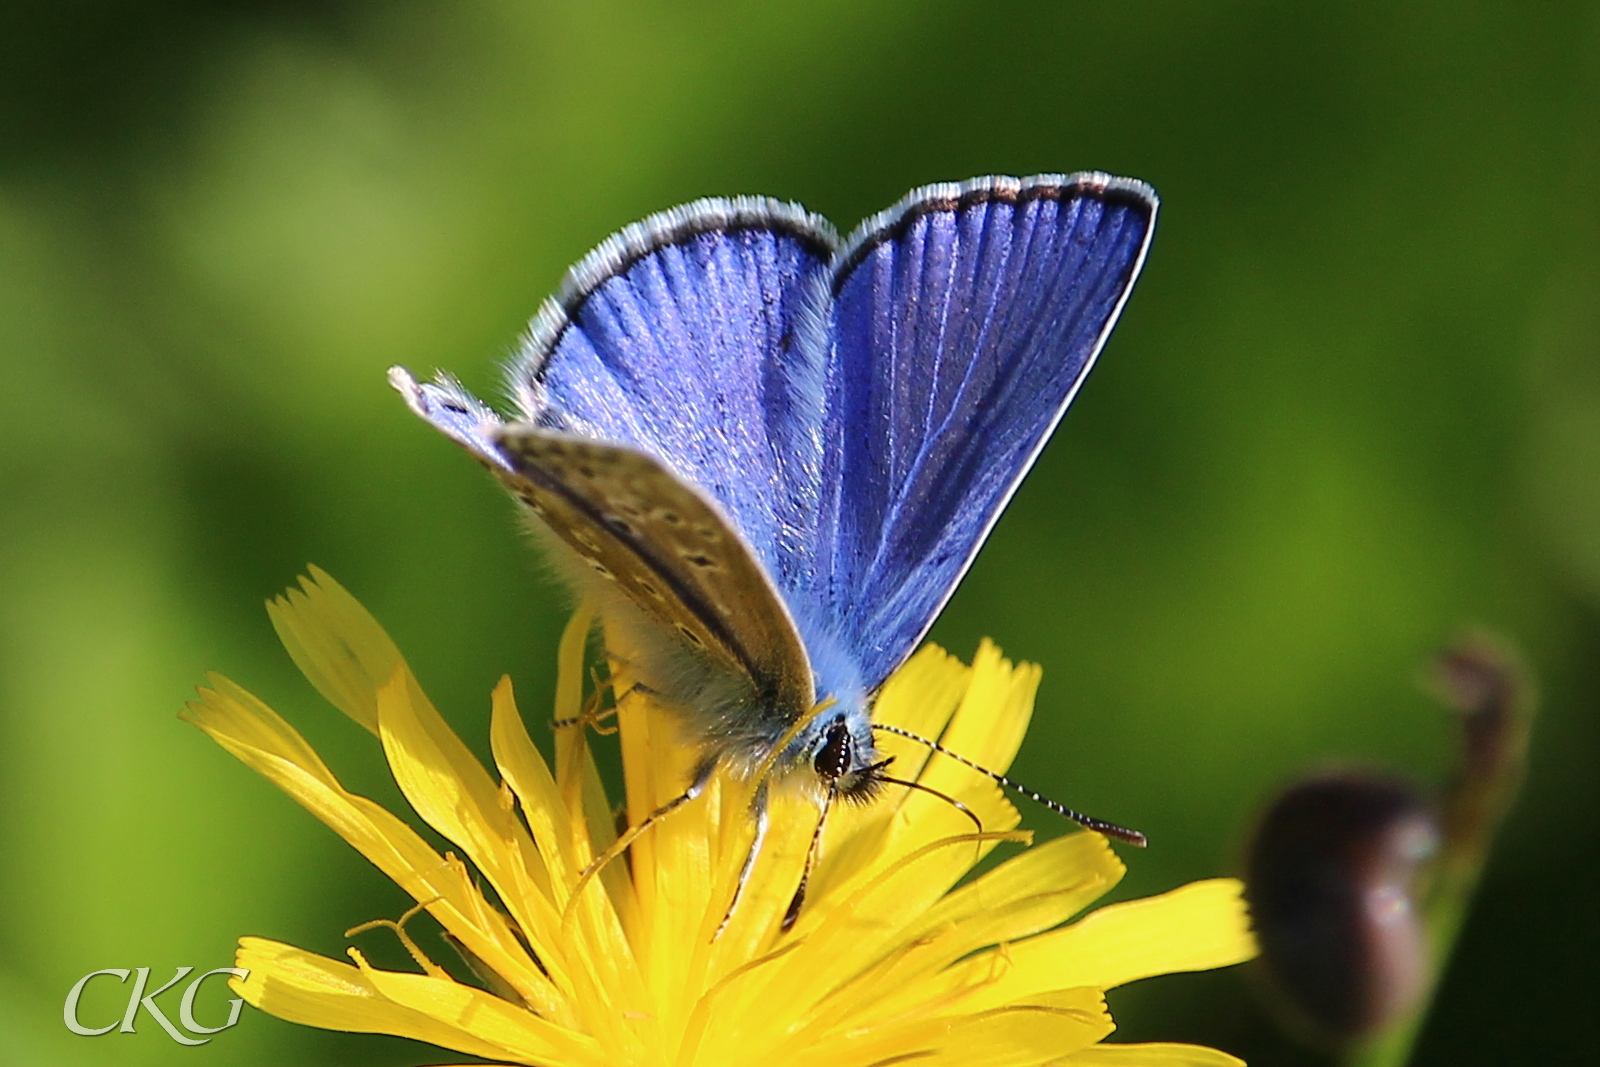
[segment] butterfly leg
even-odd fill
[[[805,900],[811,875],[820,851],[821,842],[829,813],[837,796],[837,788],[831,785],[820,809],[818,819],[806,856],[799,883],[783,918],[780,928],[785,933],[790,930],[798,919]]]
[[[757,788],[751,803],[751,812],[755,827],[751,844],[740,870],[729,905],[712,938],[716,940],[727,927],[751,877],[769,828],[768,795],[767,785],[764,781]]]
[[[709,783],[717,765],[716,760],[707,760],[698,767],[691,783],[683,793],[662,805],[619,836],[615,842],[586,866],[575,885],[566,905],[563,925],[571,914],[576,901],[593,878],[608,864],[619,856],[642,834],[656,823],[701,795]]]
[[[594,726],[598,733],[606,735],[616,732],[616,727],[605,728],[602,724],[616,715],[616,705],[635,692],[648,696],[659,696],[657,692],[641,682],[635,681],[619,689],[614,676],[601,679],[596,672],[591,670],[593,689],[579,714],[572,717],[553,720],[551,724],[555,730],[579,725]],[[606,689],[613,689],[613,708],[601,710],[600,704]]]

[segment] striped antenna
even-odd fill
[[[905,738],[946,756],[986,776],[1000,785],[1025,796],[1044,807],[1088,829],[1138,847],[1146,847],[1147,839],[1143,833],[1077,812],[1005,776],[990,770],[954,752],[937,742],[896,726],[874,722],[873,729]]]

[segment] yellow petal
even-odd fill
[[[542,860],[529,837],[483,767],[439,715],[403,664],[378,692],[379,731],[396,782],[419,815],[442,835],[460,847],[488,880],[525,932],[547,945],[560,944],[560,914],[550,897],[550,882]],[[501,947],[511,958],[524,955],[515,940]],[[526,967],[537,974],[529,959]]]
[[[388,680],[403,660],[392,640],[360,603],[320,568],[311,566],[309,577],[301,578],[301,590],[292,589],[268,602],[268,613],[283,645],[308,680],[334,705],[375,734],[378,729],[376,694],[379,686]]]
[[[1101,835],[1078,832],[1032,848],[943,899],[901,934],[909,948],[889,965],[875,967],[842,990],[854,1004],[871,1004],[882,1000],[878,1010],[895,1011],[925,999],[968,987],[983,988],[986,977],[962,968],[945,970],[950,964],[988,946],[1017,941],[1054,927],[1071,917],[1115,885],[1124,869]]]
[[[1080,985],[1106,989],[1155,975],[1228,966],[1254,957],[1256,950],[1238,880],[1215,879],[1192,883],[1164,895],[1125,902],[1098,909],[1078,923],[1007,947],[1005,952],[1009,965],[1002,977],[979,994],[981,1004],[997,1004],[1023,998],[1038,991]],[[993,965],[988,952],[967,962],[964,967],[985,969]]]
[[[971,668],[936,645],[927,644],[908,660],[885,684],[872,710],[873,721],[900,727],[927,739],[938,740],[959,705],[971,675]],[[885,756],[894,756],[893,772],[897,777],[916,779],[932,753],[931,749],[908,739],[881,732],[875,737]]]
[[[582,603],[563,632],[559,648],[557,695],[555,707],[556,720],[567,724],[555,731],[556,779],[569,814],[575,854],[581,863],[586,864],[616,840],[616,830],[611,818],[611,809],[587,743],[587,727],[582,724],[585,652],[594,612],[590,604]],[[607,877],[606,887],[620,892],[621,888]]]
[[[640,939],[641,966],[658,972],[668,956],[677,956],[700,927],[709,874],[705,851],[709,796],[678,809],[634,840],[629,852],[632,891],[637,900],[637,916],[629,925],[658,932],[663,936]],[[698,751],[683,738],[675,717],[658,706],[647,693],[633,689],[634,680],[628,665],[633,653],[616,627],[607,627],[607,650],[611,660],[611,683],[622,695],[616,705],[625,788],[625,808],[629,825],[637,827],[665,805],[679,799],[691,782]],[[691,914],[681,911],[686,902],[691,902]],[[692,851],[682,852],[686,839]]]
[[[498,789],[483,767],[444,721],[403,665],[378,690],[379,725],[385,751],[398,785],[419,814],[440,833],[466,851],[473,862],[492,870],[504,860],[507,849],[517,843],[520,831],[508,810],[501,805]]]
[[[230,979],[230,987],[250,1004],[287,1021],[339,1031],[388,1034],[417,1040],[490,1059],[505,1058],[507,1050],[469,1031],[459,1029],[385,997],[359,968],[286,945],[261,938],[242,938],[235,965],[250,972],[246,980]]]
[[[444,868],[444,860],[399,819],[375,803],[345,791],[296,730],[253,696],[224,677],[212,676],[214,688],[199,689],[200,700],[188,703],[186,718],[325,822],[392,878],[422,894],[422,900],[434,895],[433,886],[426,884],[427,873]]]
[[[573,927],[563,928],[561,922],[568,897],[582,870],[574,855],[570,816],[559,788],[546,763],[529,736],[516,706],[509,678],[502,678],[494,693],[491,743],[498,768],[520,801],[533,838],[553,878],[554,930],[538,925],[524,928],[548,968],[563,970],[565,981],[573,986],[572,1000],[595,1025],[596,1032],[607,1032],[628,1008],[613,1000],[613,990],[626,990],[635,1004],[644,1001],[634,973],[633,950],[618,919],[605,900],[585,902]]]
[[[362,975],[377,993],[438,1023],[446,1032],[468,1034],[501,1050],[493,1054],[530,1064],[591,1064],[602,1067],[608,1063],[595,1039],[553,1024],[516,1005],[446,977],[378,970],[366,965],[358,953],[354,953]]]
[[[767,954],[779,936],[779,925],[795,893],[818,813],[816,807],[806,799],[781,791],[772,797],[769,807],[769,832],[756,864],[725,929],[716,933],[732,897],[753,838],[754,826],[749,808],[751,791],[720,780],[715,811],[709,805],[703,817],[716,849],[714,862],[720,877],[711,889],[705,917],[710,927],[703,925],[696,935],[712,949],[699,980],[707,987]]]
[[[864,884],[847,898],[836,898],[801,920],[793,935],[802,943],[762,975],[751,978],[767,987],[759,999],[786,1005],[790,1018],[822,1017],[838,1012],[832,999],[823,1008],[822,998],[905,943],[904,931],[945,892],[945,877],[951,868],[950,854],[954,854],[963,868],[972,861],[974,846],[970,836],[937,840]]]
[[[510,677],[502,677],[492,696],[491,747],[499,772],[521,802],[523,814],[535,843],[552,878],[553,899],[558,906],[564,906],[567,895],[582,869],[573,854],[569,817],[554,777],[530,736],[516,704]]]
[[[1057,925],[1089,905],[1118,882],[1126,869],[1101,835],[1079,831],[1029,849],[940,900],[910,931],[910,936],[919,936],[922,930],[985,918],[1040,898],[1049,898],[1054,918],[1041,917],[1043,925],[1028,929],[1016,928],[999,940],[1014,940]]]
[[[623,1020],[650,1013],[652,1006],[625,930],[637,907],[625,862],[613,862],[593,879],[576,902],[567,902],[563,893],[562,940],[552,947],[567,954],[574,980],[590,993],[574,997],[589,1030],[620,1040],[629,1032]],[[576,871],[581,871],[617,838],[612,811],[587,742],[587,726],[580,721],[584,710],[585,655],[594,612],[591,604],[581,603],[564,629],[559,648],[554,719],[565,724],[555,731],[556,764],[555,787],[558,803],[547,823],[567,830],[560,848]],[[524,761],[519,789],[525,812],[546,801],[531,742],[503,721],[500,736],[507,745],[507,755],[519,750]]]
[[[952,1067],[1032,1067],[1085,1047],[1109,1034],[1114,1027],[1096,990],[1069,990],[1040,997],[1031,1002],[953,1018],[919,1017],[896,1024],[853,1029],[836,1033],[803,1049],[791,1050],[796,1067],[860,1067],[898,1060]]]
[[[1057,1061],[1058,1067],[1245,1067],[1245,1061],[1209,1047],[1170,1043],[1150,1043],[1146,1044],[1096,1044]]]
[[[997,646],[987,639],[982,641],[972,664],[972,681],[941,742],[969,760],[998,773],[1004,773],[1010,766],[1028,728],[1043,670],[1031,662],[1014,664],[1002,656]],[[937,759],[933,763],[944,765],[937,776],[927,776],[928,784],[939,788],[958,787],[963,777],[976,773],[950,760]]]
[[[299,734],[262,702],[225,678],[213,675],[214,689],[199,689],[200,700],[188,703],[185,717],[319,818],[430,911],[451,933],[510,982],[531,1003],[543,1003],[551,993],[548,982],[517,945],[504,917],[481,896],[464,865],[441,856],[402,820],[370,800],[347,792]]]
[[[1021,822],[1017,810],[994,784],[970,771],[962,783],[945,782],[940,796],[900,786],[888,785],[884,795],[865,807],[834,812],[814,879],[813,896],[818,905],[836,896],[848,896],[866,883],[938,841],[953,836],[982,835],[982,844],[964,851],[944,852],[938,857],[937,868],[924,868],[941,890],[950,888]],[[953,761],[941,758],[940,763],[947,765]]]

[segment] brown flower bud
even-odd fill
[[[1432,968],[1416,894],[1419,869],[1438,847],[1439,831],[1434,814],[1423,794],[1406,780],[1366,770],[1319,775],[1291,786],[1267,809],[1248,851],[1247,895],[1261,951],[1260,967],[1292,1026],[1317,1043],[1339,1049],[1357,1046],[1416,1009],[1431,984]]]

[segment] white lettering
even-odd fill
[[[240,968],[228,967],[212,970],[200,975],[186,988],[180,1003],[179,1019],[184,1027],[191,1032],[199,1034],[215,1034],[232,1027],[238,1023],[242,1010],[243,1000],[239,998],[229,999],[230,1011],[226,1022],[216,1027],[206,1027],[196,1021],[193,1014],[194,1000],[203,981],[208,977],[219,974],[229,974],[243,981],[248,978],[249,970]]]
[[[113,975],[118,977],[120,981],[126,981],[131,972],[123,967],[95,971],[78,980],[70,990],[65,1002],[63,1012],[65,1024],[70,1031],[81,1036],[97,1036],[106,1034],[118,1026],[117,1020],[102,1028],[91,1028],[83,1026],[77,1018],[77,1009],[82,993],[91,979],[100,975]]]
[[[136,983],[120,1028],[121,1033],[135,1033],[134,1020],[142,1006],[174,1040],[185,1045],[194,1046],[206,1043],[210,1038],[195,1039],[184,1036],[165,1016],[154,1002],[154,998],[187,976],[194,968],[182,965],[173,978],[148,995],[143,993],[148,981],[150,969],[146,967],[136,968]]]
[[[135,1022],[141,1009],[148,1013],[174,1041],[187,1046],[199,1046],[210,1042],[210,1037],[192,1038],[180,1031],[164,1013],[154,999],[188,976],[195,968],[181,965],[173,977],[152,992],[146,993],[151,969],[146,966],[134,969],[112,968],[97,970],[78,980],[69,991],[63,1007],[63,1019],[69,1031],[82,1036],[101,1036],[116,1029],[124,1033],[136,1033]],[[126,1009],[121,1019],[98,1028],[87,1027],[78,1018],[79,1005],[89,982],[99,975],[112,975],[125,983],[131,974],[136,976]],[[184,1028],[192,1034],[212,1035],[238,1025],[244,1002],[242,998],[231,998],[228,1018],[221,1026],[205,1027],[195,1019],[194,1011],[196,998],[205,979],[218,974],[232,975],[242,981],[248,979],[249,969],[225,967],[208,971],[195,978],[184,991],[179,1005],[178,1018]]]

